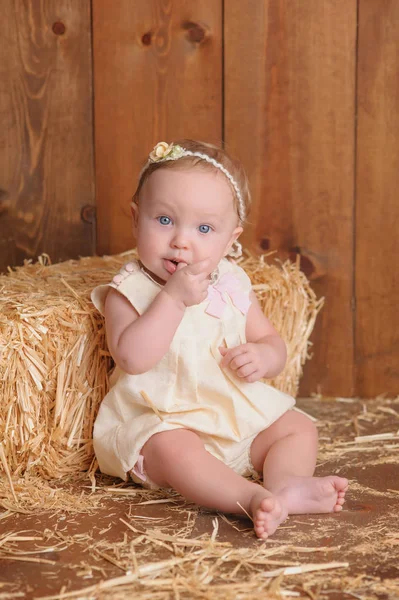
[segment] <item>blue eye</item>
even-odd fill
[[[211,227],[208,225],[204,225],[204,224],[199,226],[199,231],[204,234],[209,233],[211,231]]]
[[[169,217],[165,216],[160,216],[159,218],[158,216],[158,220],[161,225],[167,225],[171,224],[171,219]]]

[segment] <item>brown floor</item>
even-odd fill
[[[320,439],[319,475],[337,473],[350,479],[351,484],[345,509],[339,514],[290,516],[270,540],[263,543],[254,538],[249,519],[215,514],[186,504],[176,495],[148,492],[132,484],[115,488],[119,481],[100,477],[98,481],[99,506],[83,513],[54,510],[46,514],[0,513],[0,598],[115,598],[183,599],[187,598],[222,599],[279,598],[344,599],[399,599],[399,400],[347,401],[340,399],[313,399],[299,400],[298,406],[318,419]],[[84,482],[74,490],[75,502],[79,493],[90,494],[89,482]],[[356,436],[365,436],[382,433],[393,434],[383,439],[354,440]],[[297,574],[287,571],[287,567],[309,568],[308,572]],[[37,540],[18,540],[17,537],[37,537]],[[139,504],[155,500],[168,501],[149,504]],[[94,589],[95,585],[106,581],[100,588]],[[114,486],[113,493],[104,489]]]

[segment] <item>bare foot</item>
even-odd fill
[[[251,500],[250,505],[254,526],[255,533],[260,539],[265,539],[274,533],[280,523],[286,519],[288,514],[287,510],[277,497],[272,495],[264,490],[255,493]]]
[[[288,514],[325,513],[342,511],[345,493],[348,487],[348,480],[337,476],[330,476],[321,478],[293,476],[285,481],[284,487],[274,494],[264,489],[256,492],[251,499],[250,506],[256,535],[264,540],[274,533],[279,525],[287,518]]]
[[[289,514],[321,513],[336,512],[341,511],[344,500],[345,493],[348,487],[348,480],[337,476],[319,477],[309,477],[291,476],[285,481],[283,486],[275,495],[286,508]]]

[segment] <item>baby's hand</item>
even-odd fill
[[[165,292],[185,308],[194,305],[201,303],[207,297],[208,289],[210,282],[209,277],[211,259],[204,259],[204,260],[184,266],[180,263],[175,272],[169,279],[163,288]]]
[[[264,344],[251,343],[247,343],[228,349],[222,346],[218,348],[223,357],[221,364],[222,367],[228,367],[235,372],[237,376],[244,379],[248,382],[254,382],[259,380],[267,375],[267,347],[273,352],[273,349],[268,347]]]

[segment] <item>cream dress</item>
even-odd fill
[[[187,309],[173,339],[169,350],[151,370],[143,374],[131,375],[116,367],[110,378],[110,390],[101,404],[94,428],[94,448],[101,472],[125,479],[128,473],[138,475],[141,481],[146,479],[140,451],[149,438],[159,432],[180,428],[195,430],[209,452],[242,475],[250,475],[249,451],[253,438],[296,404],[293,398],[261,382],[248,383],[239,378],[229,369],[222,369],[220,363],[222,358],[218,348],[223,345],[232,347],[245,342],[246,314],[250,304],[251,283],[244,270],[224,258],[220,263],[218,279],[209,289],[208,299]],[[111,286],[123,294],[140,315],[144,313],[161,289],[140,267],[138,262],[131,262],[124,266],[109,284],[96,287],[90,295],[94,304],[103,315],[106,296]]]

